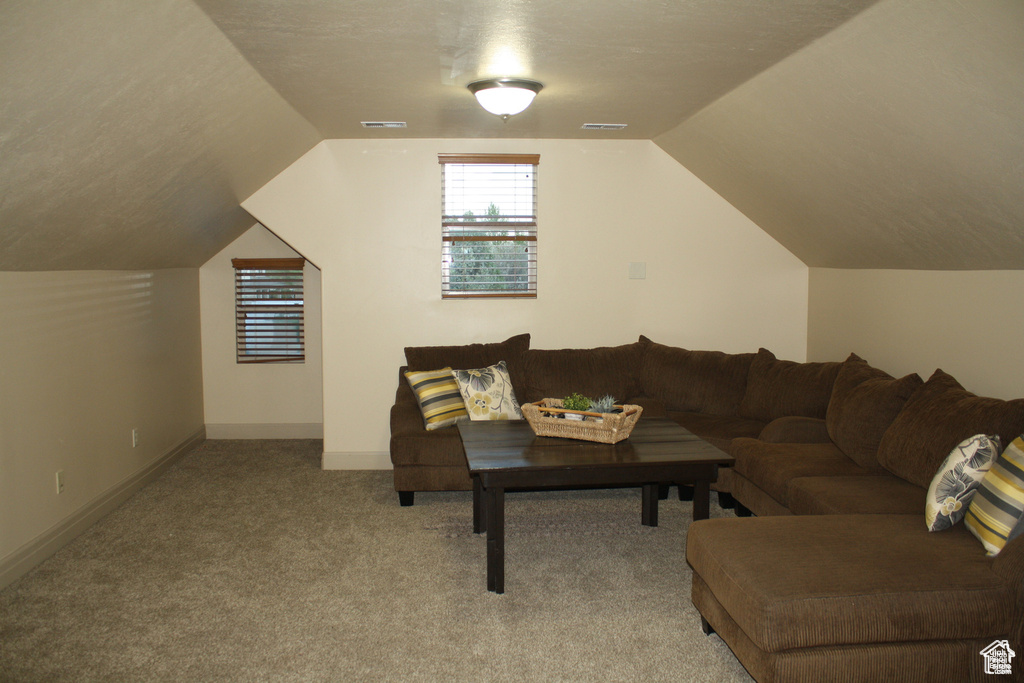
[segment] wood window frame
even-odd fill
[[[442,299],[533,298],[537,298],[537,170],[540,160],[540,154],[456,154],[442,153],[437,156],[442,169]],[[517,207],[513,214],[502,214],[492,221],[482,220],[479,216],[466,220],[467,200],[451,200],[449,189],[453,182],[448,169],[467,165],[531,166],[529,170],[518,168],[508,171],[511,184],[504,180],[496,182],[496,191],[509,191],[513,193],[513,205]],[[497,262],[500,258],[503,245],[507,255],[503,261],[511,272],[496,275],[470,274],[465,264],[460,275],[458,264],[475,263],[469,255],[457,256],[457,250],[470,244],[490,245],[494,252],[481,256],[476,263]],[[502,228],[507,234],[495,235]],[[486,277],[497,278],[487,282]],[[530,179],[524,182],[526,173]],[[531,206],[523,207],[524,201]]]
[[[304,328],[304,257],[292,258],[232,258],[235,276],[236,361],[240,364],[259,363],[301,363],[305,361]],[[277,289],[281,297],[267,296],[269,289]],[[285,332],[282,327],[292,328]]]

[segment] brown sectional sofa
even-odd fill
[[[758,681],[869,681],[1024,680],[1024,537],[1014,539],[993,559],[961,523],[946,531],[929,533],[923,520],[927,485],[945,457],[960,440],[977,433],[999,434],[1004,446],[1024,432],[1024,400],[1003,401],[975,396],[940,369],[925,383],[916,374],[896,379],[853,354],[843,363],[798,363],[777,360],[768,350],[738,354],[673,348],[641,337],[639,342],[611,348],[546,350],[529,349],[529,335],[519,335],[499,344],[406,348],[408,368],[483,367],[505,359],[520,402],[579,391],[590,396],[607,393],[645,407],[644,416],[667,416],[736,457],[735,468],[720,475],[719,491],[733,493],[742,517],[701,520],[689,528],[686,557],[693,570],[692,598],[707,632],[717,632]],[[401,374],[391,419],[395,487],[403,504],[412,504],[414,491],[470,489],[456,428],[426,432],[413,394]],[[1013,676],[986,676],[980,651],[1004,638],[1018,654]]]
[[[704,619],[705,630],[718,632],[758,681],[876,680],[987,680],[981,651],[996,640],[1007,640],[1018,653],[1024,642],[1024,537],[1010,542],[997,557],[987,557],[980,542],[960,524],[941,532],[927,532],[924,515],[927,486],[950,451],[964,439],[978,433],[998,434],[1005,445],[1024,432],[1024,400],[1005,401],[975,396],[940,369],[925,383],[916,374],[896,380],[853,355],[840,368],[825,420],[830,440],[824,443],[773,443],[744,437],[733,442],[733,493],[738,504],[760,515],[754,519],[727,518],[696,522],[688,532],[687,559],[694,571],[692,599]],[[1024,667],[1018,662],[1016,681]]]
[[[458,346],[405,348],[407,365],[400,368],[395,401],[390,414],[391,433],[390,446],[395,488],[403,505],[413,504],[415,491],[469,490],[471,485],[456,427],[426,431],[415,397],[402,374],[407,370],[466,369],[484,367],[505,360],[519,402],[527,402],[579,392],[588,396],[613,395],[620,401],[644,405],[644,417],[669,417],[692,432],[729,453],[737,437],[760,437],[780,441],[827,440],[824,418],[840,363],[798,363],[778,360],[765,348],[756,353],[730,354],[714,351],[695,351],[658,344],[643,336],[637,342],[614,347],[545,350],[529,348],[530,334],[521,334],[499,343]],[[729,469],[722,469],[716,488],[722,495],[730,492]]]
[[[416,398],[403,374],[407,370],[420,371],[444,368],[465,369],[486,367],[505,360],[518,397],[524,385],[523,374],[523,355],[529,347],[530,334],[521,334],[499,343],[436,347],[409,347],[405,349],[407,365],[400,368],[395,402],[390,413],[390,454],[394,470],[394,485],[403,505],[412,505],[415,491],[470,490],[471,485],[460,438],[455,426],[427,432]]]

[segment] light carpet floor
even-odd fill
[[[719,636],[704,636],[690,598],[690,572],[683,553],[692,504],[671,497],[660,504],[660,527],[641,527],[639,489],[509,494],[506,499],[506,593],[498,596],[485,590],[485,537],[473,534],[470,492],[417,493],[415,507],[400,508],[388,471],[321,471],[319,441],[206,441],[153,483],[0,594],[0,680],[13,681],[751,681]],[[712,516],[732,515],[712,503]]]

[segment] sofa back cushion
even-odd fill
[[[661,400],[670,411],[727,416],[736,416],[746,388],[747,378],[754,353],[728,354],[716,351],[696,351],[654,343],[642,336],[640,340],[648,343],[641,367],[641,385],[644,394]]]
[[[526,382],[525,401],[531,402],[547,398],[562,398],[573,392],[578,392],[592,399],[611,393],[620,403],[641,394],[640,369],[645,343],[639,342],[615,347],[600,347],[589,349],[563,349],[553,350],[531,349],[524,354]]]
[[[518,395],[524,386],[523,355],[530,347],[530,333],[524,333],[497,343],[476,343],[467,345],[406,347],[405,354],[409,371],[422,371],[435,370],[446,367],[461,370],[485,368],[504,360],[515,389]]]
[[[937,369],[929,379],[915,391],[885,433],[878,449],[878,461],[885,469],[910,482],[927,489],[938,468],[951,450],[966,438],[976,434],[998,435],[1003,443],[1008,444],[1024,431],[1024,398],[1007,401],[992,398],[980,397],[966,390],[949,374]]]
[[[784,360],[777,360],[774,354],[762,347],[752,360],[748,376],[746,390],[739,409],[740,416],[767,422],[786,416],[800,416],[824,419],[836,377],[842,364],[837,362],[812,362],[802,363]]]
[[[829,437],[846,455],[863,467],[878,467],[877,454],[883,435],[915,390],[923,384],[923,380],[916,373],[897,379],[885,372],[872,366],[855,354],[851,354],[839,370],[827,409],[826,426]]]

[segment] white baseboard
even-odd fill
[[[201,428],[184,441],[144,468],[120,482],[77,510],[65,519],[11,553],[0,562],[0,590],[12,583],[85,531],[101,518],[115,509],[140,489],[160,476],[163,472],[206,439],[206,428]]]
[[[207,438],[212,440],[223,439],[323,439],[323,423],[265,423],[243,424],[223,423],[221,424],[206,424],[206,430]]]
[[[322,458],[322,469],[327,470],[393,470],[389,452],[324,452]]]

